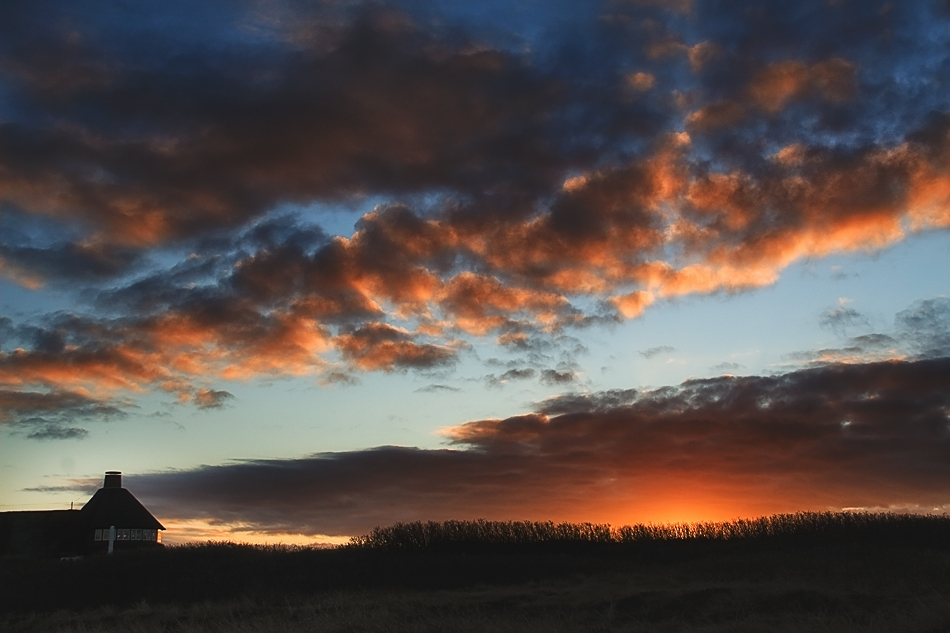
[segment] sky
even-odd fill
[[[839,510],[947,512],[950,499],[950,2],[940,1],[509,0],[504,2],[314,0],[144,1],[97,4],[41,0],[0,4],[0,511],[81,507],[112,469],[167,528],[164,541],[334,542],[400,521],[462,519],[588,521],[614,524],[726,520],[785,512]]]

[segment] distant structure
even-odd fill
[[[122,474],[117,471],[107,471],[105,476],[103,485],[81,509],[77,527],[83,531],[82,538],[84,549],[89,552],[102,551],[111,552],[115,547],[124,549],[161,543],[161,533],[165,528],[132,494],[128,489],[122,487]]]
[[[120,471],[107,471],[102,486],[80,510],[25,511],[0,513],[0,556],[29,556],[70,557],[138,548],[161,547],[163,526],[122,484],[122,476]]]

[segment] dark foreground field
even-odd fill
[[[950,517],[880,515],[800,514],[727,524],[610,529],[606,526],[523,523],[458,522],[399,525],[373,532],[346,548],[327,550],[211,544],[93,558],[75,562],[6,559],[0,562],[0,631],[224,631],[414,631],[650,631],[821,631],[950,632]]]

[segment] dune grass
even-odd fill
[[[336,550],[209,543],[168,548],[165,552],[126,553],[76,562],[0,560],[0,630],[15,632],[49,631],[62,633],[251,631],[406,632],[583,631],[613,632],[666,631],[827,631],[936,632],[950,629],[950,517],[823,513],[778,516],[732,523],[626,527],[538,522],[417,522],[379,528]]]
[[[579,543],[628,545],[676,542],[768,541],[772,546],[835,540],[877,540],[883,543],[912,537],[918,541],[938,542],[950,534],[950,518],[945,515],[922,515],[889,513],[815,512],[801,512],[793,514],[780,514],[748,520],[740,519],[727,522],[644,524],[615,528],[608,524],[513,521],[459,521],[398,523],[384,528],[377,527],[370,534],[352,538],[346,547],[380,549],[419,549],[467,547],[485,545],[506,545],[529,546],[544,544],[562,545]]]

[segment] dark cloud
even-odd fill
[[[714,371],[721,372],[729,372],[739,370],[745,367],[743,365],[738,363],[732,362],[724,362],[716,365],[710,368]]]
[[[573,393],[556,396],[537,403],[536,408],[539,413],[546,415],[559,415],[586,412],[601,412],[629,405],[639,397],[640,393],[637,389],[615,389],[595,393],[581,394]]]
[[[564,109],[577,106],[553,78],[508,52],[479,46],[458,30],[442,33],[424,28],[408,12],[367,4],[334,21],[321,6],[283,5],[294,14],[287,24],[323,23],[316,33],[264,33],[273,20],[216,5],[216,28],[200,37],[190,28],[174,34],[157,25],[179,19],[178,8],[147,3],[127,17],[141,20],[137,40],[98,16],[69,11],[69,26],[46,18],[64,9],[48,6],[4,11],[8,109],[13,114],[0,129],[0,164],[9,176],[5,199],[28,211],[85,219],[99,233],[124,244],[143,245],[180,237],[259,216],[279,203],[356,196],[367,192],[416,192],[446,186],[473,195],[504,183],[508,190],[528,193],[551,185],[560,171],[583,155],[586,120]],[[260,38],[241,31],[256,20]]]
[[[880,349],[896,348],[899,343],[894,337],[886,334],[873,333],[854,337],[848,340],[857,347],[869,351]]]
[[[44,441],[45,440],[60,440],[83,439],[89,434],[86,429],[75,427],[63,427],[49,425],[32,432],[27,435],[28,439]]]
[[[416,343],[413,336],[406,331],[383,323],[371,323],[362,326],[354,331],[342,334],[337,339],[337,343],[344,357],[360,369],[391,371],[395,369],[427,369],[454,364],[458,358],[456,350],[448,347],[429,343]]]
[[[940,297],[931,299],[920,301],[906,310],[899,312],[895,318],[898,334],[907,340],[916,352],[926,357],[950,356],[950,298]]]
[[[0,316],[0,353],[6,349],[12,350],[12,344],[16,333],[16,329],[11,318]]]
[[[513,48],[458,18],[408,6],[351,3],[346,5],[278,3],[268,9],[213,3],[202,9],[215,28],[199,35],[175,4],[143,3],[117,22],[111,13],[86,14],[54,1],[4,10],[7,121],[0,130],[0,162],[9,178],[2,199],[29,213],[80,220],[105,239],[140,246],[238,225],[282,205],[377,195],[405,196],[445,190],[474,205],[461,205],[464,226],[524,219],[539,200],[551,200],[572,172],[597,172],[588,186],[552,201],[550,222],[542,223],[541,248],[564,247],[563,255],[576,257],[610,229],[629,246],[650,247],[655,220],[634,205],[617,206],[621,199],[650,202],[652,172],[626,162],[631,152],[647,152],[685,121],[714,120],[729,127],[730,141],[711,147],[730,161],[740,145],[756,158],[754,177],[765,175],[763,148],[750,145],[749,134],[760,140],[764,125],[778,146],[846,141],[855,148],[884,137],[893,145],[942,104],[923,78],[909,100],[903,77],[908,66],[938,76],[946,70],[934,61],[941,17],[921,3],[882,14],[850,2],[830,8],[811,2],[791,3],[791,8],[736,5],[726,12],[712,2],[695,2],[689,29],[667,12],[640,4],[574,6],[572,28],[548,32],[549,39]],[[630,95],[631,77],[650,77],[636,92]],[[849,122],[843,131],[833,127],[844,111]],[[522,272],[544,273],[552,263],[534,259],[540,270]],[[711,116],[717,108],[739,114]]]
[[[656,356],[669,354],[676,351],[674,347],[663,345],[665,346],[658,346],[637,352],[646,359],[650,359]]]
[[[129,272],[141,259],[141,255],[134,251],[109,245],[93,245],[65,242],[43,247],[4,244],[0,244],[0,269],[18,279],[33,281],[40,283],[49,279],[56,281],[92,281],[111,278]]]
[[[359,378],[343,371],[334,370],[322,375],[320,381],[322,385],[335,385],[352,386],[360,384],[361,382]]]
[[[822,327],[829,327],[840,335],[845,333],[848,327],[869,326],[870,324],[867,318],[863,314],[843,303],[837,307],[827,310],[820,317],[819,322]]]
[[[96,479],[83,482],[78,481],[72,485],[52,486],[40,486],[24,488],[22,490],[26,492],[55,493],[70,492],[74,492],[91,494],[90,489],[94,492],[98,487],[100,480]]]
[[[513,368],[498,376],[490,373],[485,379],[489,387],[499,387],[513,380],[525,380],[534,378],[539,373],[533,368]]]
[[[196,391],[194,395],[194,401],[196,406],[200,409],[219,408],[225,406],[227,401],[234,398],[233,394],[223,390],[205,389],[204,388]]]
[[[78,432],[78,429],[65,429],[64,426],[78,419],[101,419],[120,418],[126,415],[125,409],[130,405],[126,402],[106,400],[98,400],[83,394],[61,390],[42,392],[0,389],[0,425],[9,425],[15,428],[43,427],[42,437],[37,436],[38,439],[53,439],[57,436],[52,430],[70,431]]]
[[[160,516],[239,524],[262,530],[351,535],[400,520],[470,518],[538,519],[556,516],[569,520],[662,520],[675,508],[694,507],[699,514],[728,518],[795,510],[902,505],[942,506],[948,503],[946,484],[950,479],[950,433],[948,425],[950,358],[821,367],[778,376],[727,377],[689,381],[677,386],[644,392],[620,391],[563,398],[547,402],[547,411],[502,419],[471,422],[447,431],[458,450],[426,450],[390,447],[285,460],[262,460],[129,477],[129,486]]]
[[[435,384],[431,384],[416,390],[417,393],[433,393],[456,392],[460,392],[461,388],[454,387],[449,385]]]
[[[942,297],[919,301],[895,315],[895,328],[891,334],[875,332],[848,338],[845,346],[793,353],[787,356],[792,360],[813,363],[861,362],[878,359],[911,357],[918,358],[938,358],[950,355],[950,300]],[[852,309],[843,306],[824,313],[821,320],[823,325],[828,324],[840,334],[844,334],[844,328],[855,324],[870,325],[866,318]]]
[[[572,383],[576,381],[577,377],[574,372],[569,370],[565,371],[560,371],[553,369],[546,369],[541,372],[540,378],[541,384],[552,385],[563,385]]]

